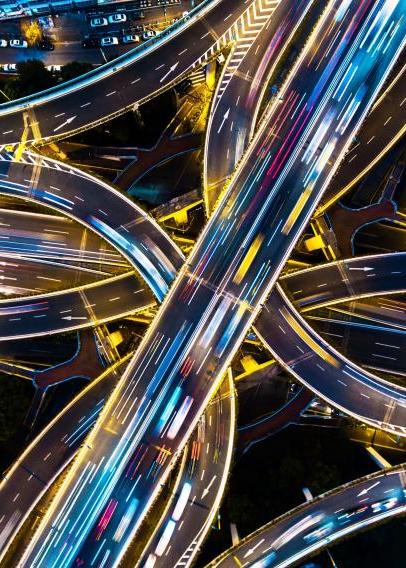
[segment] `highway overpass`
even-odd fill
[[[325,44],[315,34],[312,39],[316,47],[317,58],[311,57],[311,64],[317,65],[317,73],[308,73],[309,51],[305,51],[284,91],[284,105],[275,105],[269,118],[278,119],[282,142],[278,139],[261,138],[265,129],[260,130],[253,148],[261,148],[260,156],[253,151],[244,159],[233,183],[226,194],[229,200],[224,200],[204,232],[186,268],[181,271],[176,283],[164,303],[160,316],[152,326],[125,377],[130,376],[150,349],[154,349],[154,341],[147,346],[149,339],[154,338],[157,347],[163,338],[173,340],[175,331],[168,333],[165,322],[167,316],[170,320],[170,329],[175,330],[175,313],[169,308],[172,301],[177,305],[176,320],[179,324],[175,342],[170,343],[172,351],[167,352],[168,357],[176,357],[176,369],[184,369],[182,358],[186,356],[185,348],[193,334],[193,352],[188,351],[192,362],[196,360],[199,367],[189,375],[188,381],[180,386],[177,381],[172,382],[174,366],[171,362],[171,372],[165,378],[155,375],[156,385],[151,383],[149,378],[154,376],[154,362],[149,358],[149,370],[143,365],[143,380],[139,383],[136,378],[132,388],[136,386],[146,393],[132,421],[118,430],[131,429],[127,432],[137,438],[145,435],[145,431],[149,428],[148,439],[153,438],[159,425],[151,422],[151,418],[140,423],[142,434],[136,424],[152,402],[147,398],[151,395],[142,383],[148,377],[149,388],[161,388],[162,401],[159,405],[162,411],[176,393],[178,397],[174,407],[180,414],[187,413],[188,417],[184,424],[174,417],[174,425],[167,430],[171,435],[163,453],[142,445],[140,438],[137,446],[143,457],[143,471],[158,471],[152,484],[147,475],[138,479],[136,490],[132,488],[134,497],[142,501],[127,533],[132,535],[156,494],[158,480],[162,481],[169,470],[174,458],[166,459],[166,451],[176,451],[182,447],[216,383],[211,377],[219,377],[237,345],[254,318],[261,301],[265,297],[278,274],[279,270],[303,226],[307,221],[320,195],[334,172],[335,165],[347,147],[354,131],[358,127],[398,53],[401,43],[379,55],[379,66],[375,58],[377,51],[367,53],[363,48],[371,29],[367,26],[369,18],[375,18],[378,7],[364,4],[365,13],[353,8],[343,15],[332,2],[330,8],[316,32],[321,34],[329,28],[329,33],[335,33],[335,27],[342,29],[344,39],[336,49],[334,59],[327,61],[321,57]],[[110,467],[100,469],[92,478],[93,489],[104,478],[103,486],[110,491],[117,481],[119,472],[123,471],[125,462],[135,448],[125,440],[118,442],[117,433],[118,421],[113,426],[104,421],[103,437],[104,443],[110,444],[115,440],[115,452],[128,454],[126,459],[120,458],[120,468],[112,473]],[[363,65],[352,79],[352,89],[360,99],[340,101],[331,99],[328,85],[337,84],[341,81],[349,62],[346,58],[347,48],[355,57],[362,54]],[[199,331],[201,323],[209,316],[220,321],[233,305],[237,306],[235,298],[253,307],[253,311],[244,308],[243,313],[239,310],[234,329],[229,331],[224,345],[220,341],[227,328],[222,326],[211,336]],[[125,549],[126,536],[122,544],[116,546],[113,540],[124,501],[112,492],[110,498],[115,505],[105,539],[109,533],[109,541],[102,558],[114,557],[116,563]],[[229,254],[242,264],[244,248],[256,241],[256,256],[246,270],[240,269],[238,264],[222,266],[213,255],[220,244],[228,247]],[[133,395],[119,403],[120,389],[107,406],[99,427],[107,416],[114,421],[114,410],[121,415],[124,423],[135,403]],[[272,257],[273,266],[272,273],[267,281],[266,269],[260,286],[254,290],[255,278],[265,258],[269,260],[269,242],[275,238],[272,245],[276,250]],[[333,165],[327,164],[325,153],[317,156],[317,145],[313,137],[323,125],[323,119],[327,126],[323,136],[332,136],[326,146]],[[27,555],[27,562],[37,561],[45,555],[59,556],[60,552],[57,548],[48,548],[54,537],[44,540],[44,546],[37,549],[34,541],[32,556]],[[301,157],[312,156],[316,153],[315,165],[308,170],[303,166],[299,156],[288,164],[286,150],[289,144],[294,145]],[[202,359],[195,333],[206,350],[210,343],[221,356],[218,363],[212,356]],[[283,120],[284,112],[294,113],[297,109],[297,119],[293,130],[287,130]],[[79,555],[80,561],[87,555],[92,559],[95,553],[94,544],[87,540]],[[246,218],[242,217],[241,224],[226,220],[237,214],[246,200],[251,209],[243,208]],[[207,374],[205,389],[200,381],[200,390],[196,393],[193,387],[202,371]],[[314,194],[303,193],[303,186],[297,186],[309,176]],[[282,179],[292,190],[291,194],[281,196],[277,189]],[[223,230],[229,227],[220,243],[212,241],[224,222]],[[129,481],[123,476],[119,483],[121,494],[127,494]],[[104,451],[100,437],[91,449],[92,459],[97,451]],[[93,501],[91,506],[100,511],[103,504],[107,504],[107,498],[99,494],[99,506]],[[308,101],[301,100],[300,93],[305,87],[310,88]],[[76,554],[79,535],[75,530],[75,544],[68,554]],[[339,134],[329,132],[328,124],[338,125]],[[96,427],[88,442],[93,443],[100,429]],[[81,512],[75,519],[76,527],[84,513],[82,500]],[[265,229],[263,245],[255,240]],[[346,114],[346,104],[354,105],[353,112]],[[261,186],[263,170],[266,170],[267,182]],[[395,9],[391,14],[396,22],[399,16]],[[163,372],[167,369],[168,359],[165,355]],[[214,292],[220,284],[221,297]],[[226,298],[231,299],[227,308],[223,303]],[[82,451],[86,462],[90,452]],[[276,219],[281,219],[283,223],[275,227]],[[255,200],[250,199],[255,185]],[[121,381],[121,388],[128,386],[126,381]],[[263,201],[262,194],[266,192],[268,198]],[[306,67],[306,78],[301,73]],[[327,33],[322,39],[331,39]],[[43,527],[52,516],[52,510]],[[354,19],[350,24],[348,20],[352,15]],[[301,88],[297,87],[295,81],[300,82]],[[384,24],[379,33],[385,32]],[[308,145],[303,150],[303,144],[307,141]],[[182,394],[175,390],[182,387]],[[275,189],[269,193],[269,185]],[[265,226],[256,228],[261,222]],[[297,208],[298,198],[301,208]],[[243,285],[248,285],[246,293]],[[93,464],[97,468],[98,459]],[[56,511],[58,501],[54,502]],[[318,111],[316,120],[315,107]],[[285,127],[286,136],[282,135]],[[87,525],[85,532],[91,528]],[[81,528],[80,537],[84,534]],[[343,115],[338,121],[341,111]],[[60,514],[64,515],[64,507]]]
[[[244,568],[248,566],[252,568],[285,568],[340,539],[390,518],[406,512],[406,496],[405,465],[396,467],[378,472],[337,488],[314,499],[288,512],[246,537],[236,546],[230,549],[209,564],[206,568]]]

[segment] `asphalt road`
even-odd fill
[[[234,438],[236,403],[233,382],[230,374],[222,383],[218,392],[208,406],[186,447],[185,465],[177,481],[175,492],[141,557],[137,562],[137,566],[145,568],[153,566],[157,568],[178,567],[182,566],[186,568],[191,565],[207,533],[210,529],[225,487],[230,469]]]
[[[106,278],[85,288],[83,292],[90,291],[91,301],[88,302],[96,307],[93,314],[84,306],[84,296],[70,288],[56,294],[46,293],[26,298],[0,300],[0,314],[5,315],[0,320],[0,339],[11,339],[19,337],[30,337],[44,333],[57,333],[65,330],[67,325],[71,330],[94,325],[96,312],[98,321],[106,321],[119,318],[153,304],[155,300],[142,287],[133,272],[129,271],[118,278]],[[298,271],[282,277],[279,281],[296,307],[302,312],[312,310],[361,297],[402,292],[404,288],[406,253],[392,253],[385,255],[353,258]],[[66,269],[53,267],[53,279],[40,281],[52,293],[56,283],[64,281]],[[392,313],[394,319],[398,312],[389,309],[381,308],[385,313]],[[46,316],[38,317],[38,313],[45,307]],[[78,318],[61,321],[61,317],[70,317],[71,315]],[[22,271],[16,266],[16,274],[21,278]],[[77,246],[74,241],[71,245],[74,249]],[[21,323],[15,324],[17,317]]]
[[[117,272],[130,267],[116,249],[87,228],[66,217],[9,209],[0,209],[0,254],[4,257],[8,255],[22,255],[24,258],[62,263],[84,266],[110,272]],[[78,187],[80,178],[75,179]]]
[[[67,291],[54,292],[11,300],[0,300],[0,341],[11,340],[39,336],[44,334],[59,333],[101,324],[147,308],[153,306],[155,302],[148,287],[138,280],[133,272],[130,276],[126,274],[107,279],[100,283],[95,283],[77,287]],[[128,286],[128,278],[136,282]],[[119,301],[121,309],[117,310],[116,305]]]
[[[207,568],[242,568],[248,566],[252,568],[264,568],[268,567],[279,568],[289,566],[299,559],[304,559],[313,552],[340,538],[379,522],[386,518],[404,513],[406,509],[405,468],[403,466],[391,470],[383,471],[342,486],[303,505],[289,512],[245,538],[238,546],[231,549],[208,565]]]
[[[294,304],[303,312],[323,306],[372,295],[390,293],[395,290],[406,291],[406,252],[397,252],[397,253],[358,257],[338,261],[295,272],[283,277],[280,281]]]
[[[185,443],[216,385],[215,377],[220,377],[277,276],[280,269],[328,182],[396,57],[402,39],[390,41],[384,53],[375,43],[399,17],[398,8],[389,8],[388,18],[377,13],[382,3],[351,3],[345,13],[341,5],[332,2],[307,49],[303,54],[281,96],[283,104],[275,104],[269,117],[275,127],[272,131],[261,129],[219,208],[203,233],[187,266],[183,269],[118,388],[114,393],[89,439],[90,448],[84,448],[63,490],[55,501],[25,557],[23,565],[37,566],[57,561],[66,564],[76,557],[78,562],[116,564],[156,495],[178,452]],[[130,479],[131,467],[124,470],[132,454],[142,463],[142,472],[136,475],[136,483]],[[362,63],[346,82],[350,62],[354,64],[362,58]],[[128,512],[128,499],[137,499],[136,511]],[[56,521],[60,530],[50,533],[46,527]],[[288,115],[294,115],[293,129],[286,121]],[[349,83],[353,94],[343,97]],[[77,552],[85,535],[89,535],[77,556]],[[324,57],[328,45],[330,58]],[[402,31],[402,19],[396,30]]]
[[[204,186],[206,210],[210,214],[227,180],[234,170],[253,135],[259,106],[266,86],[272,73],[289,45],[292,37],[302,22],[313,0],[301,0],[294,2],[283,0],[275,3],[265,12],[253,12],[240,30],[238,38],[217,84],[213,108],[209,118],[207,129],[204,159]],[[256,19],[257,14],[262,17]]]
[[[0,278],[1,282],[0,289],[0,296],[8,299],[16,296],[20,297],[32,294],[37,294],[69,288],[76,285],[85,285],[107,277],[109,273],[100,271],[96,268],[92,269],[79,266],[75,267],[62,264],[55,264],[49,261],[34,260],[21,257],[17,255],[12,255],[3,257],[0,252]]]
[[[406,331],[406,309],[405,302],[395,297],[381,297],[377,297],[367,298],[348,304],[344,302],[338,306],[332,308],[333,312],[353,314],[360,319],[365,319],[372,322],[394,327]]]
[[[104,182],[70,166],[29,154],[24,154],[22,162],[11,162],[9,153],[3,153],[4,158],[0,163],[0,193],[24,199],[33,200],[80,221],[116,246],[125,257],[130,258],[132,263],[150,287],[158,300],[162,300],[180,265],[180,254],[175,244],[142,209],[122,194]]]
[[[333,406],[354,417],[373,426],[404,436],[406,435],[406,390],[398,385],[387,383],[351,362],[345,357],[341,355],[304,320],[289,303],[281,288],[278,284],[271,293],[263,313],[255,324],[256,332],[277,360],[286,368],[302,383]]]
[[[4,475],[0,485],[1,498],[0,509],[0,559],[2,559],[10,542],[32,509],[59,474],[71,460],[82,443],[86,435],[95,422],[100,411],[114,386],[122,374],[131,355],[129,354],[121,363],[113,366],[83,390],[55,417],[29,445],[8,471]]]
[[[367,117],[349,150],[341,164],[336,176],[332,179],[331,183],[316,212],[317,213],[325,212],[331,204],[352,187],[403,137],[406,131],[405,109],[406,65],[403,65],[378,99]]]
[[[63,137],[72,132],[95,123],[144,101],[153,93],[165,90],[188,70],[224,36],[222,41],[227,42],[230,38],[228,31],[250,3],[260,1],[267,2],[271,0],[244,0],[237,3],[233,0],[214,0],[201,7],[183,24],[176,23],[172,31],[162,33],[156,40],[148,42],[108,64],[93,71],[92,79],[86,80],[82,77],[74,80],[74,90],[69,83],[55,87],[49,95],[37,94],[25,99],[0,105],[0,145],[17,143],[21,140],[24,129],[24,118],[31,125],[35,124],[34,128],[29,128],[28,142],[41,138]]]
[[[310,323],[316,327],[317,331],[326,341],[334,344],[339,351],[344,351],[346,357],[357,364],[365,367],[369,370],[377,371],[401,376],[405,376],[406,347],[406,338],[403,331],[394,327],[390,327],[380,324],[375,324],[353,316],[344,316],[340,319],[334,312],[330,314],[312,317]]]

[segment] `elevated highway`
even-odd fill
[[[406,407],[406,389],[384,381],[356,365],[341,354],[319,335],[313,329],[293,307],[278,284],[271,293],[264,310],[254,327],[255,331],[277,360],[302,383],[330,404],[361,421],[402,436],[406,435],[405,419]]]
[[[227,480],[231,464],[236,421],[236,401],[231,371],[229,371],[213,400],[208,405],[185,449],[185,465],[177,482],[174,494],[137,564],[138,568],[146,568],[150,566],[165,568],[169,565],[173,567],[187,567],[191,566],[203,541],[210,529],[219,506]]]
[[[390,294],[397,290],[401,292],[406,290],[406,252],[395,252],[386,254],[357,257],[333,262],[294,272],[281,278],[280,282],[292,300],[295,306],[304,312],[325,306],[347,301],[384,294]]]
[[[153,325],[124,378],[133,378],[133,382],[123,381],[103,413],[99,425],[104,424],[102,429],[96,428],[90,437],[92,459],[88,461],[90,453],[84,449],[81,453],[82,459],[77,462],[86,464],[97,472],[92,477],[90,491],[100,490],[100,483],[103,478],[103,487],[110,492],[115,485],[119,493],[111,493],[114,505],[108,529],[104,531],[103,551],[98,544],[95,552],[93,539],[87,540],[78,557],[79,562],[90,560],[99,552],[104,563],[111,558],[116,564],[126,547],[126,543],[137,527],[157,492],[157,483],[165,478],[180,447],[185,443],[198,416],[217,383],[211,377],[219,377],[256,314],[259,305],[266,296],[301,229],[307,221],[319,195],[327,184],[340,157],[344,153],[353,132],[357,128],[385,77],[402,44],[392,43],[394,49],[379,54],[379,65],[376,59],[376,51],[365,52],[363,48],[372,28],[367,25],[370,18],[380,22],[376,11],[382,6],[366,2],[350,9],[344,14],[332,3],[316,32],[322,35],[312,38],[315,51],[305,50],[302,60],[307,56],[317,68],[317,73],[310,73],[308,68],[309,60],[305,61],[301,70],[306,69],[306,77],[300,77],[299,63],[296,67],[292,82],[286,86],[286,104],[292,103],[292,107],[299,111],[296,126],[278,139],[269,140],[261,138],[264,129],[259,131],[257,142],[261,151],[259,155],[251,151],[243,161],[234,182],[226,194],[229,199],[224,201],[205,230],[186,268],[181,271],[176,283],[164,303],[160,316]],[[332,135],[328,123],[334,120],[334,132],[337,124],[340,135],[334,134],[327,144],[332,164],[327,164],[325,155],[317,155],[315,159],[320,168],[312,179],[313,194],[303,196],[302,175],[307,178],[307,168],[301,165],[300,157],[287,165],[286,145],[289,139],[300,154],[318,152],[313,137],[323,123],[327,120],[327,128],[322,137]],[[359,101],[345,100],[343,104],[355,104],[354,112],[349,113],[347,123],[337,119],[338,113],[345,112],[325,90],[329,90],[327,85],[342,80],[349,61],[345,56],[349,53],[363,55],[363,66],[353,79],[352,91],[358,93]],[[85,533],[90,531],[94,516],[88,517],[83,508],[84,503],[81,498],[81,508],[74,522],[80,533],[70,525],[68,533],[74,535],[74,544],[64,554],[64,563],[74,556]],[[131,437],[137,439],[137,450],[143,454],[142,468],[144,472],[157,472],[152,483],[148,475],[138,476],[136,487],[124,473],[124,464],[135,449],[134,445],[128,443]],[[33,541],[32,549],[28,552],[25,561],[41,564],[45,554],[49,562],[51,556],[55,559],[63,553],[52,544],[55,536],[48,534],[37,549],[37,540]],[[119,545],[115,544],[114,536],[124,513],[123,495],[128,495],[129,490],[138,501],[138,508]],[[329,62],[321,57],[325,44],[320,38],[328,42],[330,38],[322,34],[328,29],[330,34],[334,34],[336,27],[343,30],[343,36],[335,58]],[[236,264],[220,267],[213,256],[220,242],[214,242],[216,231],[220,231],[223,222],[225,232],[221,244],[230,251],[231,258],[236,258]],[[255,259],[243,274],[237,263],[243,260],[244,246],[250,246],[263,228],[265,232],[264,245],[258,244]],[[157,348],[163,339],[171,341],[171,351],[167,352],[159,369],[148,353],[154,344],[149,343],[153,337]],[[161,414],[166,418],[162,427],[167,429],[169,437],[164,451],[153,449],[151,443],[161,431],[161,426],[151,419],[154,414],[158,419]],[[237,307],[241,300],[251,306],[250,310],[235,310],[238,315],[234,329],[227,331],[225,324],[220,324],[230,307]],[[252,278],[261,274],[260,269],[269,257],[269,249],[265,249],[275,237],[272,245],[276,251],[272,256],[273,269],[269,279],[265,280],[270,269],[264,271],[262,282],[254,291]],[[92,461],[98,451],[106,452],[106,445],[114,443],[115,449],[107,465],[96,470],[99,460]],[[179,383],[175,373],[189,369],[190,363],[182,359],[188,356],[200,366],[188,373],[188,381]],[[220,326],[209,336],[201,331],[201,325],[210,316]],[[138,399],[134,399],[135,390],[140,389],[145,394],[133,418],[124,426],[125,422]],[[246,204],[243,210],[247,217],[241,219],[242,226],[228,220],[242,208],[245,200],[252,206],[248,210]],[[276,191],[278,183],[283,184],[278,172],[293,192],[278,199],[280,193]],[[162,399],[158,402],[155,394],[153,414],[147,409],[151,403],[149,388],[158,388]],[[92,501],[96,514],[107,504],[107,497],[97,493],[97,503]],[[302,101],[300,94],[308,81],[310,89],[309,99],[301,110]],[[275,118],[279,117],[283,132],[283,112],[287,110],[283,104],[283,108],[274,106]],[[67,520],[66,514],[72,503],[68,499],[59,513],[60,519]],[[145,357],[149,358],[147,365],[143,364],[143,377],[137,377],[136,369]],[[399,14],[394,7],[387,20],[392,24],[398,21]],[[167,404],[176,412],[168,425],[165,410]],[[209,345],[221,355],[219,361],[206,353]],[[42,527],[44,529],[58,505],[58,499]],[[172,402],[176,387],[183,389],[176,402]],[[198,377],[205,376],[206,384],[199,381],[199,391],[194,390]],[[300,82],[296,108],[294,104],[296,88],[295,81]],[[267,182],[261,186],[261,177],[267,166]],[[133,389],[129,398],[120,398],[128,388]],[[176,338],[168,330],[165,321],[173,331],[178,327]],[[119,439],[120,435],[126,428],[129,437]],[[374,38],[379,39],[379,33],[385,33],[385,23]],[[114,412],[121,415],[121,425],[114,417]],[[268,199],[262,202],[261,190],[268,195]],[[224,298],[230,298],[229,307],[223,306]],[[175,311],[169,307],[174,302],[177,307],[175,324]],[[255,201],[249,198],[255,185]],[[198,347],[197,337],[204,349],[203,355]],[[172,451],[176,452],[170,459],[163,457]],[[316,81],[323,76],[323,87]],[[77,526],[83,521],[86,525],[86,529]],[[275,193],[269,194],[270,186],[275,188]],[[298,209],[297,205],[299,196],[302,207]],[[221,340],[225,332],[227,337],[223,344]],[[221,292],[219,298],[216,292],[218,285]],[[117,470],[117,459],[119,454],[120,466]],[[276,154],[268,153],[271,146]],[[145,390],[145,379],[150,386]],[[114,464],[114,474],[111,469],[112,459]],[[241,244],[241,235],[247,236]],[[241,182],[246,190],[240,191]],[[118,477],[122,471],[123,475],[118,483]],[[187,420],[179,418],[188,414]],[[316,121],[315,108],[319,111]],[[76,467],[72,475],[79,473]],[[74,502],[79,504],[77,495]],[[301,186],[299,190],[295,183]],[[172,358],[176,360],[175,367]]]
[[[378,523],[388,518],[403,514],[406,510],[406,471],[404,465],[378,472],[337,488],[314,499],[288,512],[245,538],[235,547],[226,552],[209,564],[206,568],[244,568],[248,566],[252,568],[285,568],[340,539]]]
[[[353,315],[359,319],[364,319],[370,322],[381,324],[387,326],[391,326],[406,331],[406,309],[405,302],[401,299],[397,297],[381,297],[379,295],[369,299],[367,298],[350,303],[344,302],[338,306],[332,307],[330,311],[339,314]]]
[[[45,333],[56,333],[95,325],[96,322],[104,322],[122,317],[151,306],[155,303],[153,296],[142,286],[132,270],[118,277],[109,278],[73,289],[62,290],[57,293],[48,293],[15,299],[5,299],[0,301],[0,340],[31,337]],[[301,312],[305,312],[351,300],[378,295],[399,293],[405,291],[406,257],[405,252],[352,258],[297,271],[281,277],[279,281],[293,303]],[[63,269],[60,269],[59,280],[63,274]],[[38,318],[38,314],[46,314]],[[179,256],[179,263],[183,260]]]
[[[8,546],[36,504],[58,476],[71,461],[94,423],[111,391],[124,371],[132,354],[130,353],[121,360],[109,368],[83,390],[35,437],[2,478],[0,485],[1,502],[0,507],[0,560],[4,558]]]
[[[113,273],[129,267],[120,253],[92,231],[64,216],[51,215],[13,209],[0,209],[0,252],[2,256],[20,256],[28,259],[32,258],[39,261],[46,261],[92,267]]]
[[[53,333],[60,333],[91,326],[95,326],[133,313],[155,305],[153,297],[148,288],[136,278],[135,274],[133,272],[107,279],[99,283],[92,283],[85,286],[79,286],[66,291],[55,292],[10,300],[0,300],[0,341],[33,337]]]
[[[23,155],[23,162],[14,162],[10,154],[4,152],[0,167],[0,193],[11,196],[40,203],[79,221],[109,241],[135,266],[158,300],[162,300],[168,289],[169,284],[181,266],[179,250],[166,233],[138,206],[122,194],[104,182],[68,165],[28,153]]]
[[[262,7],[273,7],[277,2],[273,0],[205,0],[184,19],[176,23],[152,40],[85,75],[42,92],[0,106],[0,145],[31,144],[64,137],[96,125],[133,108],[172,86],[195,67],[204,63],[223,47],[231,42],[248,16],[248,11]]]
[[[254,28],[248,36],[240,35],[232,48],[217,85],[207,128],[203,168],[204,182],[204,195],[207,215],[210,215],[224,187],[253,136],[261,101],[264,96],[269,79],[290,44],[292,38],[308,12],[314,0],[300,0],[294,3],[284,1],[274,4],[274,11]]]

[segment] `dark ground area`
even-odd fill
[[[404,541],[406,533],[406,519],[403,517],[394,519],[382,525],[376,527],[366,532],[344,541],[329,549],[331,555],[335,563],[337,568],[403,568],[405,564],[405,553]],[[332,562],[327,553],[323,552],[317,556],[299,565],[302,568],[332,568]]]
[[[368,456],[363,447],[348,440],[343,431],[301,426],[288,428],[277,435],[255,446],[234,465],[229,481],[227,494],[220,511],[221,517],[221,529],[211,530],[195,568],[202,568],[208,562],[231,545],[230,530],[230,522],[236,523],[240,538],[304,501],[302,487],[308,487],[314,496],[324,492],[344,483],[375,471],[377,467]],[[368,566],[360,555],[351,566]]]

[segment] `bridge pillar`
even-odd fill
[[[212,61],[206,65],[206,83],[207,87],[211,90],[214,90],[216,81],[216,61]]]
[[[230,523],[230,529],[232,541],[233,546],[237,546],[240,541],[240,538],[238,532],[237,527],[235,523]]]
[[[391,466],[391,465],[375,448],[371,446],[367,446],[366,449],[375,463],[379,466],[380,469],[384,469],[392,467]]]

